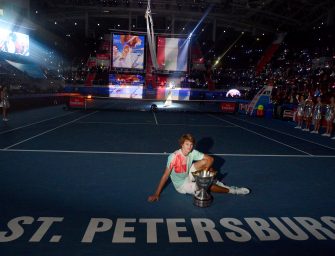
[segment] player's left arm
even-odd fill
[[[214,159],[213,157],[198,151],[199,150],[194,149],[192,152],[193,156],[193,161],[195,161],[196,169],[199,170],[209,170],[212,165],[214,161]]]
[[[211,169],[212,164],[213,166],[214,159],[213,157],[206,154],[205,153],[201,161],[203,161],[204,167],[205,170],[209,170],[210,171]]]

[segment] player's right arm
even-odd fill
[[[164,173],[161,178],[156,190],[154,194],[149,196],[148,199],[149,203],[150,202],[158,201],[161,193],[169,177],[172,170],[173,169],[171,169],[167,167],[164,172]]]

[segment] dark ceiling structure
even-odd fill
[[[307,30],[322,24],[333,26],[334,22],[335,4],[333,0],[151,0],[151,9],[155,27],[155,31],[173,33],[189,33],[192,29],[203,16],[207,9],[211,10],[202,23],[211,28],[213,40],[215,38],[215,31],[220,28],[224,28],[253,33],[255,35],[263,33],[273,33],[277,31],[286,31]],[[95,35],[97,23],[100,28],[106,31],[116,29],[131,31],[145,31],[145,20],[144,16],[148,1],[140,0],[59,0],[55,1],[49,0],[31,0],[31,15],[37,12],[43,22],[63,24],[63,29],[67,30],[68,24],[80,24],[86,36]],[[189,29],[183,31],[179,30],[188,24]]]

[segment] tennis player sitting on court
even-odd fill
[[[185,134],[179,139],[180,149],[169,155],[168,159],[167,166],[156,190],[155,194],[148,197],[148,201],[151,202],[158,201],[161,193],[169,177],[170,177],[175,188],[179,193],[186,194],[195,194],[197,190],[197,187],[193,177],[192,172],[199,170],[204,170],[215,171],[211,167],[214,161],[213,157],[193,149],[195,144],[195,140],[191,134]],[[243,195],[250,193],[250,190],[246,188],[240,188],[231,186],[229,187],[218,181],[214,181],[210,188],[210,191],[220,193],[227,193]]]

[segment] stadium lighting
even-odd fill
[[[200,25],[208,15],[212,9],[213,8],[213,4],[211,4],[204,13],[200,20],[199,21],[191,32],[190,35],[193,35],[194,33]],[[204,29],[201,30],[204,31]]]
[[[244,32],[242,32],[238,37],[228,48],[223,54],[219,56],[219,57],[215,63],[213,67],[215,68],[219,63],[221,60],[230,50],[239,40],[244,34]]]
[[[183,48],[184,44],[189,43],[190,40],[192,36],[196,30],[207,16],[211,10],[213,6],[213,4],[211,4],[203,15],[202,17],[191,32],[190,33],[187,39],[189,40],[185,40],[185,41],[182,46]],[[184,30],[185,28],[183,27],[182,29]],[[204,30],[203,28],[202,31]]]

